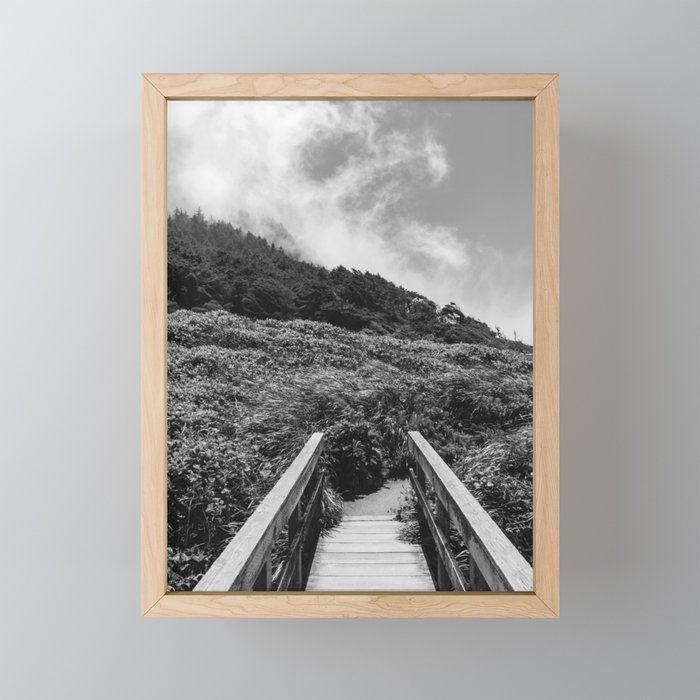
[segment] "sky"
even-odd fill
[[[340,266],[376,273],[441,305],[454,301],[464,312],[526,342],[532,342],[532,201],[531,104],[524,101],[352,101],[171,101],[168,105],[168,206],[224,220],[280,244],[303,259],[330,268]]]

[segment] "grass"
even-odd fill
[[[526,557],[531,558],[532,462],[532,363],[529,351],[463,343],[450,345],[424,340],[407,340],[365,331],[353,332],[315,321],[256,321],[222,311],[207,312],[175,311],[168,318],[169,586],[176,590],[190,590],[276,482],[312,432],[322,430],[328,435],[323,458],[333,487],[324,494],[324,522],[328,525],[338,520],[341,504],[339,495],[352,496],[373,491],[389,476],[405,476],[408,462],[405,440],[407,430],[420,430]]]

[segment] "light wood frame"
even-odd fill
[[[146,617],[412,617],[491,617],[554,618],[559,616],[559,82],[557,74],[147,74],[142,76],[141,426],[141,614]],[[534,591],[530,593],[369,593],[241,592],[219,593],[167,592],[167,273],[167,100],[248,100],[335,99],[528,100],[533,103],[534,323],[534,496],[533,510]]]

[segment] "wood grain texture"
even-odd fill
[[[233,74],[147,74],[147,78],[167,99],[510,99],[534,99],[555,76],[551,74]]]
[[[533,541],[534,591],[554,613],[559,614],[559,390],[560,383],[559,312],[559,81],[557,76],[535,99],[533,116],[534,308],[533,442],[534,446],[533,482],[534,500]]]
[[[166,406],[166,227],[167,223],[166,180],[166,100],[145,78],[142,82],[141,207],[142,225],[141,251],[141,542],[141,610],[144,615],[167,591],[167,501]]]
[[[221,593],[223,594],[168,593],[149,611],[148,618],[171,617],[297,618],[544,618],[551,618],[556,616],[535,594],[503,593],[385,593],[381,594],[325,593]]]
[[[148,74],[142,81],[142,389],[142,474],[141,478],[142,572],[141,611],[146,617],[243,617],[247,618],[350,617],[492,617],[553,618],[559,614],[559,225],[559,151],[558,76],[551,74],[513,75],[456,74],[434,75],[333,75],[256,75]],[[166,297],[166,99],[520,99],[533,100],[534,278],[535,357],[534,362],[534,478],[534,593],[315,594],[311,593],[166,593]],[[386,553],[349,553],[334,555],[341,561],[373,561]],[[391,554],[397,562],[406,555]]]

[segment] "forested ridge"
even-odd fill
[[[225,310],[253,318],[285,320],[300,319],[326,322],[349,330],[368,330],[407,339],[426,339],[449,343],[465,342],[524,349],[523,343],[505,338],[482,322],[466,315],[453,303],[440,307],[426,297],[398,286],[377,274],[338,267],[332,270],[303,261],[266,239],[221,221],[207,220],[199,211],[193,215],[177,210],[168,219],[168,284],[170,309]]]

